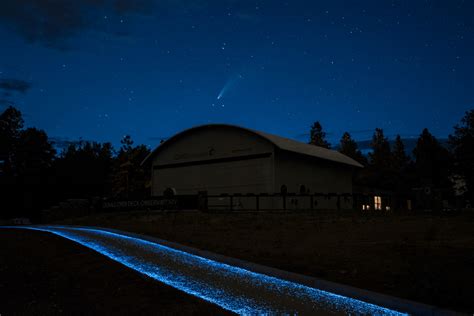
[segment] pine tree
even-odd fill
[[[57,194],[63,199],[74,197],[91,197],[104,196],[109,190],[108,178],[110,177],[112,162],[113,149],[111,143],[106,143],[102,144],[97,142],[80,141],[71,144],[64,150],[56,160],[54,164],[55,172],[58,176],[58,183]]]
[[[400,136],[401,135],[397,135],[393,147],[391,155],[391,167],[389,171],[390,176],[393,180],[392,181],[392,188],[395,193],[402,195],[409,193],[414,186],[416,186],[416,178],[413,171],[413,165],[410,158],[406,153],[404,144]]]
[[[384,135],[383,130],[379,128],[376,128],[372,140],[371,145],[372,151],[369,155],[369,163],[375,168],[381,171],[389,168],[390,164],[390,158],[391,154],[389,141]]]
[[[16,160],[18,167],[20,173],[29,175],[38,173],[51,167],[56,154],[56,151],[49,140],[47,135],[43,130],[39,130],[35,128],[28,128],[21,133],[17,151]]]
[[[133,147],[133,142],[130,136],[127,135],[121,140],[122,146],[116,158],[114,170],[113,188],[113,192],[116,197],[127,198],[142,198],[148,195],[149,193],[146,187],[150,176],[142,167],[141,163],[150,152],[150,151],[145,145],[141,145]]]
[[[21,132],[18,146],[16,150],[15,163],[18,173],[18,179],[20,184],[19,191],[21,198],[23,208],[27,215],[35,217],[39,216],[38,210],[48,205],[54,198],[52,191],[52,187],[47,180],[50,179],[52,165],[55,157],[56,152],[48,138],[47,134],[43,130],[39,130],[35,128],[29,128]]]
[[[474,200],[474,108],[473,110],[467,111],[459,124],[455,125],[453,134],[449,136],[449,143],[452,149],[454,157],[455,170],[458,175],[462,177],[466,184],[467,194],[473,202]]]
[[[322,127],[319,121],[315,121],[311,127],[310,134],[310,139],[309,144],[310,144],[322,147],[327,148],[329,149],[331,146],[329,142],[327,142],[326,137],[326,133],[324,132]]]
[[[38,214],[38,210],[46,206],[52,198],[52,189],[49,181],[51,174],[51,168],[56,153],[47,135],[44,131],[33,128],[24,129],[24,123],[21,112],[10,105],[0,116],[0,157],[3,167],[0,176],[0,192],[2,192],[2,202],[4,206],[0,212],[0,216],[27,216],[37,218]]]
[[[415,169],[420,185],[431,186],[439,188],[450,188],[452,185],[449,179],[451,166],[451,158],[447,149],[441,146],[437,139],[425,128],[422,132],[417,141],[417,144],[413,152],[415,157]]]
[[[397,135],[393,146],[392,155],[392,166],[394,170],[395,173],[400,173],[405,171],[408,166],[410,159],[406,154],[404,144],[402,140],[401,139],[400,135]]]
[[[352,139],[351,135],[347,132],[345,132],[341,138],[339,152],[355,160],[364,165],[368,162],[367,161],[366,159],[358,148],[358,146],[356,142]]]
[[[394,180],[391,173],[391,156],[390,145],[387,138],[385,137],[382,129],[376,128],[372,139],[371,146],[372,151],[368,154],[369,160],[367,169],[362,172],[364,180],[363,181],[368,185],[376,188],[391,189],[394,187]]]
[[[2,173],[11,174],[16,174],[17,172],[15,162],[16,149],[17,149],[21,134],[23,129],[24,123],[21,112],[10,105],[0,116],[0,160],[3,164]]]
[[[130,135],[126,135],[122,138],[121,142],[122,146],[121,145],[120,151],[127,152],[131,151],[133,147],[132,146],[134,142],[133,141]]]

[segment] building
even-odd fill
[[[223,124],[210,124],[190,128],[175,135],[160,145],[142,163],[152,168],[152,181],[151,188],[153,197],[169,193],[180,195],[203,194],[212,195],[235,194],[243,196],[233,201],[237,206],[254,202],[246,202],[244,196],[255,194],[271,195],[277,193],[297,194],[330,193],[352,193],[352,176],[354,169],[363,167],[358,162],[336,151],[241,127]],[[261,206],[272,208],[281,207],[274,199],[267,199]],[[302,201],[298,207],[303,208]],[[321,207],[324,201],[319,201]],[[297,205],[298,201],[291,200]]]

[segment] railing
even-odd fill
[[[384,194],[323,193],[303,194],[297,194],[293,193],[283,194],[278,193],[272,194],[263,193],[259,194],[252,193],[244,194],[234,193],[236,194],[229,194],[209,195],[205,194],[191,195],[157,196],[152,198],[137,200],[106,200],[102,201],[101,206],[102,211],[140,210],[172,210],[195,209],[203,211],[236,211],[240,210],[259,211],[326,210],[339,210],[388,211],[394,210],[407,209],[407,205],[406,201],[409,197]],[[374,196],[380,196],[379,203],[375,204]]]
[[[292,193],[284,194],[259,194],[250,193],[246,194],[234,194],[204,195],[199,198],[205,201],[201,203],[201,210],[226,210],[230,211],[241,210],[304,210],[331,209],[337,210],[354,209],[358,209],[362,210],[362,205],[370,205],[370,209],[375,209],[374,204],[374,195],[364,194],[340,193],[329,193],[297,194]],[[383,195],[381,198],[383,202],[380,206],[385,210],[393,209],[391,196]]]
[[[197,204],[198,195],[183,195],[179,196],[158,196],[150,198],[133,200],[111,199],[101,201],[100,209],[103,211],[116,211],[139,210],[151,210],[188,209],[197,208],[198,202]]]

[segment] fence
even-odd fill
[[[358,194],[346,193],[330,193],[296,194],[292,193],[284,194],[239,194],[231,194],[209,195],[205,194],[191,195],[159,196],[148,199],[138,200],[108,200],[102,201],[101,208],[104,211],[137,210],[137,209],[150,210],[171,210],[194,209],[205,211],[227,211],[250,210],[255,211],[282,210],[286,211],[297,210],[381,210],[386,211],[396,209],[404,209],[403,205],[407,206],[406,197],[399,197],[395,198],[390,195]]]
[[[182,195],[180,196],[158,196],[156,197],[138,200],[120,200],[110,199],[102,201],[99,207],[102,211],[116,211],[139,210],[145,210],[184,209],[196,209],[198,206],[198,195]]]
[[[326,193],[304,194],[250,194],[232,194],[210,195],[203,195],[199,197],[200,203],[199,209],[212,211],[215,210],[227,210],[231,211],[240,210],[311,210],[326,209],[339,210],[392,210],[395,199],[389,195],[358,194],[346,193]]]
[[[454,210],[446,200],[437,200],[433,199],[433,203],[427,206],[415,195],[406,195],[372,192],[370,193],[327,193],[297,194],[293,193],[283,194],[279,193],[271,194],[262,193],[234,194],[206,195],[208,194],[159,196],[140,200],[103,200],[99,203],[94,205],[94,209],[103,211],[150,210],[172,210],[195,209],[206,211],[236,211],[241,210],[256,211],[331,210],[391,211],[434,210]]]

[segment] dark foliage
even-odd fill
[[[13,107],[8,107],[0,116],[0,189],[2,193],[3,205],[0,217],[6,218],[11,217],[25,216],[35,219],[39,218],[40,210],[44,209],[70,198],[90,199],[107,197],[134,198],[142,198],[149,195],[150,175],[144,171],[140,164],[151,151],[144,145],[134,146],[130,136],[124,138],[120,149],[117,154],[110,143],[103,143],[84,141],[70,143],[58,156],[52,143],[44,131],[33,128],[23,129],[24,124],[21,112]]]
[[[49,204],[51,195],[49,184],[52,164],[55,156],[55,151],[48,139],[47,135],[44,131],[33,128],[23,129],[23,121],[21,112],[12,107],[8,107],[0,116],[0,159],[2,162],[2,169],[0,181],[0,187],[5,207],[0,216],[5,217],[9,217],[15,215],[23,215],[33,217],[36,215],[35,210],[43,207]]]
[[[461,181],[465,182],[466,191],[466,195],[471,199],[469,200],[474,201],[474,109],[466,112],[460,123],[454,127],[454,133],[449,136],[449,141],[455,160],[454,171],[461,177]]]
[[[146,172],[141,166],[141,162],[149,155],[150,150],[144,145],[133,146],[133,142],[130,136],[126,135],[121,142],[122,145],[114,162],[113,173],[113,182],[112,186],[113,190],[113,196],[121,198],[141,198],[146,197],[149,193],[150,174]]]
[[[326,148],[330,149],[329,148],[331,147],[329,142],[326,139],[326,133],[324,132],[322,127],[319,121],[315,121],[311,127],[310,132],[310,139],[309,144],[310,144]]]
[[[418,139],[416,148],[414,149],[415,165],[415,169],[417,176],[417,184],[421,186],[426,186],[438,188],[449,188],[453,186],[449,179],[452,168],[452,162],[450,154],[448,150],[442,146],[440,144],[434,136],[425,127]]]
[[[414,177],[415,173],[413,169],[414,167],[413,163],[410,158],[407,154],[405,150],[405,145],[401,139],[400,135],[397,135],[391,153],[391,175],[393,178],[393,190],[397,193],[401,194],[408,193],[411,189],[414,182],[415,184],[415,179]]]
[[[384,135],[382,128],[376,128],[373,136],[371,146],[373,151],[369,155],[369,161],[370,165],[379,170],[385,170],[389,168],[390,164],[390,159],[391,155],[390,146],[388,140]]]
[[[372,152],[368,156],[368,164],[365,170],[361,171],[358,184],[371,187],[386,189],[392,189],[394,185],[392,175],[391,153],[389,141],[384,135],[383,130],[379,128],[376,128],[371,143]]]
[[[341,138],[340,143],[339,151],[345,155],[355,160],[363,165],[367,165],[367,160],[359,149],[357,144],[355,140],[352,139],[351,135],[347,132],[345,132]]]
[[[401,139],[400,135],[397,135],[393,146],[392,153],[392,160],[391,158],[392,166],[393,168],[396,173],[401,173],[405,172],[410,162],[410,158],[409,157],[406,153],[405,151],[405,147],[403,142]]]
[[[110,143],[101,144],[96,142],[81,142],[78,144],[71,144],[64,150],[56,160],[54,166],[54,170],[56,177],[57,192],[63,199],[68,198],[86,198],[106,196],[110,191],[109,181],[110,181],[113,156],[113,149]]]
[[[15,166],[14,162],[20,137],[21,132],[23,128],[24,122],[22,118],[21,112],[14,108],[10,106],[0,115],[0,158],[3,162],[3,168],[2,173],[10,176],[15,174]]]

